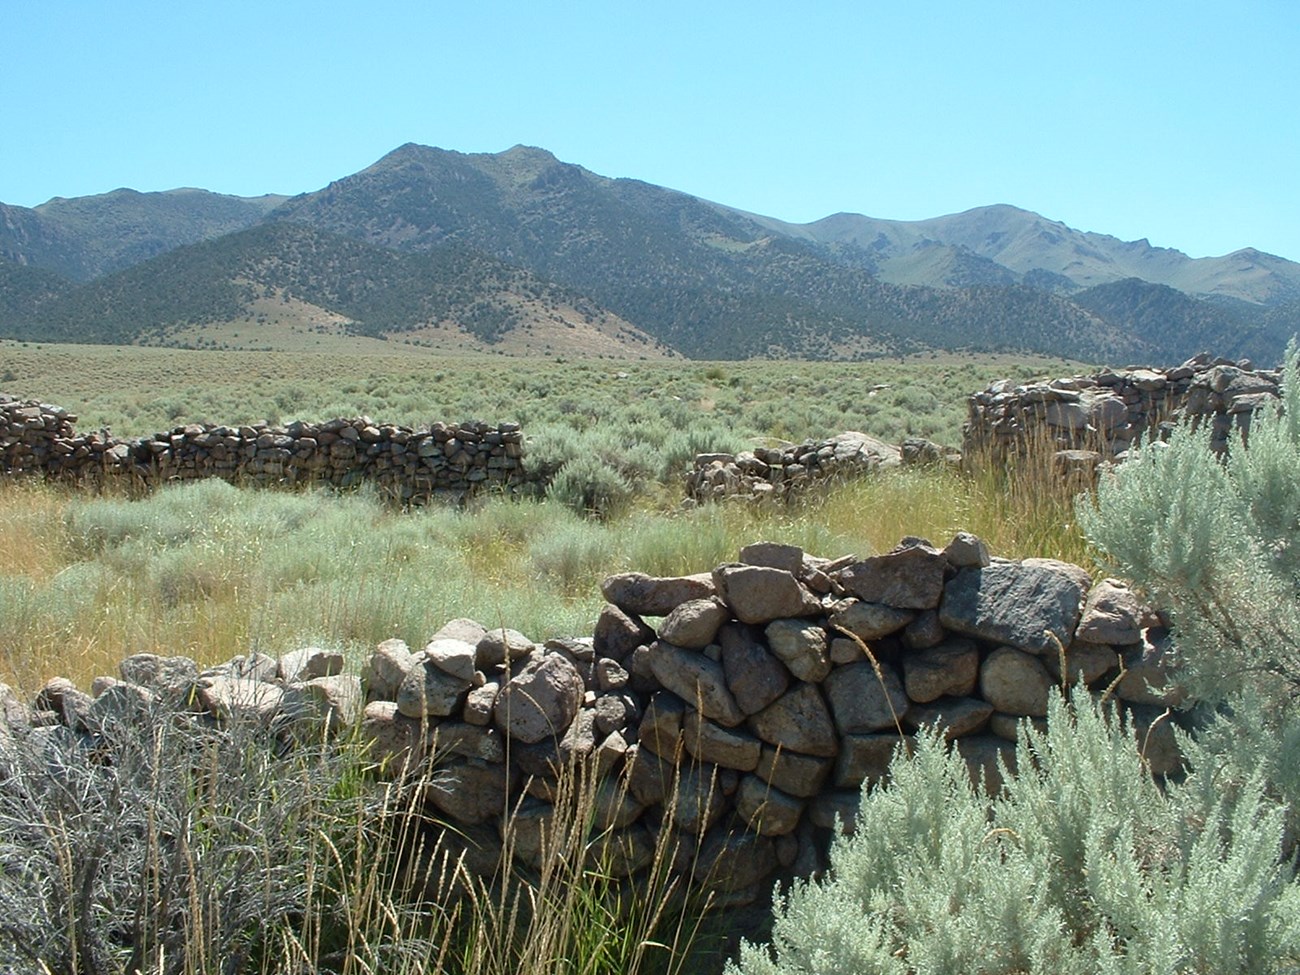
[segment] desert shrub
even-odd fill
[[[564,505],[574,511],[608,519],[625,508],[633,497],[633,487],[619,472],[592,456],[583,456],[564,465],[555,476],[547,489],[548,498]]]
[[[415,918],[380,884],[367,888],[354,880],[388,864],[374,826],[380,819],[356,776],[358,751],[303,746],[286,756],[266,730],[242,721],[219,729],[148,707],[103,712],[90,738],[58,726],[0,743],[0,969],[40,973],[177,973],[344,970],[387,962],[400,971],[399,956],[429,958],[432,946],[419,940]],[[384,911],[406,917],[402,932],[357,925]]]
[[[920,735],[914,757],[896,756],[888,783],[864,793],[854,833],[833,843],[829,876],[796,883],[777,907],[771,947],[745,945],[730,975],[871,975],[1064,975],[1190,973],[1219,975],[1291,971],[1300,958],[1300,888],[1279,856],[1283,809],[1265,798],[1259,776],[1227,796],[1196,781],[1215,770],[1194,770],[1187,784],[1158,785],[1146,774],[1127,726],[1082,692],[1075,707],[1059,696],[1052,702],[1045,732],[1022,725],[1020,774],[1007,773],[1005,790],[991,800],[973,786],[965,761],[934,731]]]
[[[1281,413],[1267,408],[1255,416],[1247,446],[1234,439],[1225,459],[1210,451],[1209,430],[1180,425],[1167,442],[1148,442],[1099,484],[1095,501],[1078,503],[1078,519],[1087,535],[1116,571],[1143,588],[1171,616],[1181,679],[1194,698],[1217,708],[1217,726],[1201,733],[1199,761],[1211,762],[1210,749],[1217,750],[1222,785],[1241,784],[1258,768],[1267,772],[1272,790],[1291,804],[1293,828],[1300,824],[1300,711],[1300,530],[1300,353],[1293,345],[1285,361]]]

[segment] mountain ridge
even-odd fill
[[[1299,321],[1300,265],[1248,247],[1219,258],[1191,258],[1179,251],[1082,231],[1004,203],[920,221],[893,221],[840,212],[807,224],[786,223],[639,180],[601,176],[538,147],[518,145],[499,153],[465,153],[406,143],[357,172],[297,196],[230,197],[191,188],[144,194],[124,189],[84,198],[56,199],[31,209],[0,206],[0,330],[31,335],[49,327],[59,334],[137,340],[123,324],[130,314],[167,334],[166,309],[143,290],[175,294],[172,328],[191,321],[194,308],[225,287],[201,276],[218,272],[202,254],[164,265],[188,280],[182,286],[131,269],[234,235],[230,248],[265,248],[276,237],[237,236],[255,228],[297,226],[327,236],[292,259],[304,261],[298,278],[337,304],[337,288],[350,277],[346,261],[395,275],[385,319],[373,294],[354,307],[317,305],[361,328],[401,334],[421,326],[422,309],[439,306],[440,274],[403,258],[452,247],[478,254],[457,285],[491,305],[502,273],[493,262],[529,274],[529,289],[553,287],[670,349],[698,358],[772,356],[849,358],[943,348],[1034,351],[1092,359],[1144,357],[1163,361],[1230,345],[1274,358]],[[102,303],[108,290],[116,294],[109,312]],[[65,285],[36,271],[62,274]]]

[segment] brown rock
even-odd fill
[[[733,727],[743,721],[745,717],[727,686],[723,665],[700,653],[688,650],[657,640],[650,650],[649,661],[652,672],[661,685],[714,721],[726,727]]]
[[[755,773],[763,781],[792,796],[807,798],[817,794],[834,766],[832,759],[805,755],[768,745],[763,748]]]
[[[677,605],[694,599],[708,599],[717,594],[711,574],[703,574],[681,577],[657,578],[641,573],[632,572],[609,576],[602,582],[602,592],[606,600],[628,614],[635,616],[667,616]]]
[[[993,651],[981,666],[979,683],[981,695],[998,711],[1009,714],[1042,717],[1046,715],[1049,698],[1054,688],[1052,677],[1038,657],[1005,645]]]
[[[915,611],[895,608],[881,604],[864,602],[847,598],[835,604],[828,623],[830,629],[847,632],[866,642],[883,638],[903,628],[916,617]]]
[[[584,684],[581,676],[572,663],[559,654],[533,654],[524,660],[522,667],[505,685],[498,694],[494,707],[494,723],[512,739],[528,745],[553,737],[562,737],[577,714],[583,700]]]
[[[831,670],[831,662],[828,655],[827,634],[823,628],[809,621],[797,619],[778,619],[768,624],[764,632],[771,651],[786,667],[796,679],[816,683],[824,679]]]
[[[841,735],[870,733],[889,728],[896,729],[909,708],[909,702],[896,673],[888,664],[880,664],[880,673],[869,661],[835,668],[823,684],[837,730]]]
[[[841,740],[841,750],[835,767],[834,784],[837,788],[857,788],[864,782],[876,782],[884,780],[888,775],[892,760],[901,745],[911,751],[913,739],[895,734],[867,734],[863,735],[845,735]]]
[[[972,641],[957,638],[950,640],[933,647],[903,656],[901,665],[906,696],[915,702],[925,703],[946,695],[965,696],[973,692],[977,683],[979,668],[979,650]]]
[[[1096,583],[1088,593],[1079,624],[1075,632],[1075,639],[1091,643],[1125,645],[1140,642],[1144,628],[1156,622],[1154,614],[1123,581],[1107,578]]]
[[[685,750],[698,760],[722,767],[751,772],[757,765],[762,746],[758,739],[741,730],[723,728],[705,719],[696,711],[692,709],[686,712],[682,728]]]
[[[748,716],[757,713],[781,696],[789,685],[790,675],[786,668],[770,653],[758,638],[756,631],[743,624],[729,624],[721,629],[720,633],[724,674],[727,685],[740,709]]]
[[[597,620],[593,636],[594,648],[597,658],[611,658],[620,662],[625,661],[638,646],[647,645],[655,638],[654,631],[636,616],[627,613],[612,603],[605,606]]]
[[[839,573],[839,581],[846,591],[867,603],[883,604],[894,608],[923,610],[937,608],[943,592],[944,574],[949,564],[945,556],[923,539],[908,539],[886,555],[872,557],[849,566]]]
[[[736,796],[736,807],[738,813],[749,829],[760,835],[773,836],[784,835],[793,831],[797,826],[805,804],[803,800],[790,796],[754,775],[746,775],[741,780]]]
[[[410,652],[407,644],[399,639],[389,639],[378,644],[362,671],[362,680],[371,699],[395,700],[398,689],[406,675],[417,664],[417,658]]]
[[[749,719],[749,728],[760,738],[769,744],[806,755],[833,757],[838,749],[838,742],[830,714],[820,692],[815,685],[800,682],[772,704]]]
[[[719,594],[740,622],[763,625],[776,619],[816,615],[820,610],[820,603],[812,593],[806,590],[792,573],[783,570],[759,566],[726,565],[715,568],[713,576]]]
[[[664,620],[659,629],[660,640],[685,648],[701,649],[712,643],[719,629],[729,616],[727,608],[716,599],[687,600],[676,606]]]

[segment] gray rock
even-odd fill
[[[909,539],[885,555],[868,558],[839,571],[838,581],[847,592],[867,603],[877,603],[896,608],[923,610],[937,608],[942,597],[945,571],[948,563],[943,554],[922,539]]]
[[[858,641],[845,637],[838,637],[831,640],[829,652],[829,657],[832,665],[840,665],[859,662],[867,659],[866,652]]]
[[[278,660],[277,677],[287,683],[302,682],[316,678],[333,676],[342,673],[345,663],[343,654],[336,651],[328,651],[318,647],[306,647],[281,655]]]
[[[637,728],[637,742],[671,762],[676,761],[681,739],[681,726],[686,717],[686,705],[679,696],[661,689],[646,705],[646,709]]]
[[[855,833],[861,801],[861,791],[837,790],[823,793],[814,798],[809,805],[809,821],[816,827],[835,831],[841,835],[849,836]]]
[[[426,742],[429,752],[435,756],[435,762],[446,761],[448,757],[476,759],[493,765],[505,761],[506,750],[502,735],[494,728],[472,725],[460,722],[444,722],[430,729]]]
[[[763,625],[776,619],[815,615],[820,612],[820,603],[813,594],[804,588],[792,573],[774,568],[736,564],[720,566],[714,570],[713,576],[719,594],[740,622]]]
[[[398,689],[406,675],[417,664],[417,657],[410,652],[406,643],[399,639],[390,639],[379,643],[363,668],[361,676],[369,696],[373,699],[395,700]]]
[[[841,735],[870,733],[886,729],[897,729],[909,707],[909,702],[896,672],[887,664],[880,664],[880,674],[869,661],[835,668],[823,684],[837,730]]]
[[[884,780],[888,775],[891,763],[900,746],[907,748],[910,754],[912,747],[912,739],[894,734],[866,734],[862,735],[845,735],[841,740],[841,749],[835,766],[834,785],[838,788],[856,788],[866,781],[872,783]]]
[[[495,702],[501,686],[498,681],[487,681],[483,685],[471,688],[468,693],[462,711],[463,720],[468,723],[479,726],[485,726],[491,723]]]
[[[488,632],[486,627],[474,620],[466,618],[457,618],[449,621],[430,638],[430,642],[443,639],[450,639],[459,640],[476,647]]]
[[[595,661],[595,676],[597,689],[603,692],[621,690],[627,687],[630,680],[630,676],[627,671],[618,661],[608,657],[601,657]]]
[[[123,722],[137,722],[143,719],[157,703],[157,694],[147,688],[124,681],[120,681],[90,702],[85,714],[84,725],[92,733],[101,733]]]
[[[706,764],[693,764],[679,768],[675,792],[669,796],[669,807],[674,827],[691,835],[698,835],[710,828],[723,816],[728,804],[719,783],[716,767]]]
[[[647,645],[655,638],[654,631],[636,616],[628,614],[612,603],[603,608],[597,620],[593,635],[594,650],[598,658],[611,658],[620,662],[625,661],[638,646]]]
[[[664,620],[659,629],[659,637],[664,641],[683,648],[700,649],[712,643],[719,629],[728,619],[729,613],[726,607],[716,599],[687,600],[676,606]]]
[[[806,798],[816,795],[831,772],[834,764],[831,758],[806,755],[765,744],[754,773],[763,781],[792,796]]]
[[[936,646],[946,638],[947,634],[940,621],[937,610],[931,609],[923,612],[904,628],[901,634],[901,639],[905,647],[914,650],[921,650]]]
[[[613,731],[597,745],[592,757],[597,776],[604,776],[609,775],[625,765],[626,756],[631,746],[622,732]]]
[[[1177,773],[1183,769],[1183,758],[1173,726],[1172,714],[1167,708],[1139,705],[1131,707],[1129,717],[1140,755],[1151,774],[1161,776]]]
[[[524,661],[522,668],[499,692],[494,708],[494,720],[497,726],[511,738],[526,744],[537,743],[549,737],[561,738],[577,714],[583,700],[584,686],[580,674],[570,662],[558,654],[532,655]]]
[[[664,578],[652,577],[642,573],[632,572],[609,576],[602,583],[602,592],[606,600],[627,614],[635,616],[666,616],[678,605],[693,599],[708,599],[717,594],[711,574]]]
[[[940,609],[940,619],[945,628],[957,633],[993,642],[1006,644],[1036,654],[1056,652],[1058,645],[1068,645],[1073,638],[1089,583],[1087,573],[1079,567],[1049,560],[1026,560],[1020,563],[999,561],[982,568],[965,568],[948,582]]]
[[[662,686],[711,719],[726,727],[733,727],[741,723],[745,717],[728,688],[723,666],[700,653],[687,650],[659,640],[651,647],[649,661],[654,676]]]
[[[250,718],[268,725],[279,711],[283,701],[284,691],[282,687],[259,680],[219,675],[200,678],[196,687],[196,699],[199,706],[217,719]]]
[[[631,795],[626,788],[607,780],[599,785],[593,797],[592,821],[596,830],[621,830],[631,825],[646,808]]]
[[[457,713],[468,689],[472,686],[469,681],[450,675],[422,654],[403,679],[397,690],[395,698],[401,713],[411,718],[434,717],[445,717]]]
[[[1046,733],[1047,723],[1045,719],[994,713],[989,719],[987,728],[990,733],[1012,742],[1018,742],[1021,722],[1029,721],[1039,733]]]
[[[425,800],[458,824],[476,824],[485,822],[506,813],[515,783],[514,767],[509,763],[490,763],[475,759],[464,759],[440,765],[431,772],[423,793]]]
[[[621,695],[614,693],[600,695],[593,704],[595,730],[602,735],[607,735],[615,731],[626,728],[629,723],[630,715],[627,703]]]
[[[276,679],[279,669],[279,660],[267,654],[256,651],[246,655],[239,655],[232,658],[224,665],[227,675],[238,680],[248,680],[268,682]]]
[[[849,633],[866,642],[882,638],[898,631],[911,622],[917,616],[914,610],[898,609],[878,603],[863,602],[855,599],[845,599],[834,604],[828,623],[829,628]]]
[[[126,657],[119,665],[119,675],[124,681],[148,688],[168,697],[181,697],[190,693],[198,676],[198,665],[190,658],[183,656],[164,657],[156,654],[141,653]]]
[[[957,638],[927,649],[903,656],[901,660],[904,687],[908,698],[915,702],[925,703],[946,695],[962,697],[973,693],[977,682],[979,669],[979,651],[973,641]]]
[[[789,834],[796,828],[805,805],[804,801],[785,793],[754,775],[746,775],[741,780],[735,799],[737,812],[750,830],[760,835],[776,836]]]
[[[797,546],[766,541],[745,545],[740,551],[739,561],[744,564],[779,569],[797,576],[801,575],[804,565],[804,550]]]
[[[1081,678],[1086,685],[1092,686],[1116,669],[1119,664],[1119,656],[1112,646],[1075,640],[1067,647],[1065,653],[1065,671],[1063,680],[1061,654],[1049,652],[1043,655],[1041,659],[1053,679],[1058,685],[1063,683],[1071,687],[1075,686]]]
[[[634,743],[626,748],[625,759],[629,792],[641,803],[648,806],[662,804],[670,793],[676,779],[676,766],[661,758],[652,751]]]
[[[1115,695],[1122,700],[1132,704],[1163,707],[1180,705],[1186,698],[1185,689],[1178,685],[1174,678],[1176,655],[1170,639],[1164,631],[1150,630],[1141,643],[1125,649],[1121,656],[1124,672],[1115,689]]]
[[[820,692],[815,685],[800,682],[768,707],[749,718],[749,728],[760,738],[771,745],[806,755],[832,758],[838,750],[838,742],[830,714]]]
[[[682,727],[683,741],[686,751],[699,761],[742,771],[752,771],[757,765],[763,744],[756,738],[742,730],[723,728],[705,719],[696,711],[692,709],[686,712]]]
[[[394,701],[372,701],[364,708],[360,731],[361,742],[368,743],[370,759],[381,769],[381,774],[388,778],[398,777],[411,771],[423,761],[425,753],[424,746],[425,722],[400,714]]]
[[[1075,639],[1096,644],[1126,645],[1140,642],[1144,628],[1156,622],[1154,614],[1124,582],[1106,577],[1094,585],[1087,595],[1079,624],[1075,632]]]
[[[517,661],[533,652],[535,645],[529,638],[516,630],[504,628],[496,628],[487,631],[476,645],[476,668],[485,671],[492,668]]]
[[[698,855],[694,876],[698,878],[705,888],[718,892],[722,905],[731,906],[750,903],[765,894],[771,885],[764,883],[777,865],[776,846],[771,838],[751,832],[735,832],[720,829],[705,837]]]
[[[994,706],[986,701],[968,697],[944,697],[925,704],[914,704],[908,714],[908,723],[914,727],[933,727],[942,729],[948,740],[977,733],[984,729],[994,712]]]
[[[424,649],[425,659],[449,675],[472,685],[475,681],[477,651],[476,646],[456,638],[439,638],[431,641]]]
[[[764,631],[768,644],[773,654],[784,663],[786,667],[796,679],[816,683],[824,679],[831,670],[826,632],[823,628],[809,621],[797,619],[778,619],[768,624]]]
[[[620,830],[607,830],[599,834],[589,843],[586,862],[591,869],[600,871],[601,875],[619,878],[629,877],[643,870],[653,862],[656,854],[655,841],[646,827],[639,823]]]
[[[979,537],[967,532],[958,532],[943,551],[943,553],[949,564],[955,568],[981,568],[989,565],[991,561],[987,546]]]
[[[1042,661],[1038,657],[1009,646],[1003,646],[993,651],[981,666],[979,682],[981,695],[998,711],[1014,715],[1042,717],[1046,715],[1049,698],[1054,690],[1054,681]]]
[[[741,711],[748,715],[757,713],[779,698],[789,686],[790,674],[783,664],[772,655],[758,638],[756,631],[743,624],[730,624],[721,629],[722,664],[727,685]]]
[[[352,728],[361,720],[364,707],[364,700],[360,678],[356,675],[336,674],[314,678],[290,685],[286,688],[282,702],[282,711],[293,723],[295,732],[299,737],[318,738],[322,735],[332,735]]]

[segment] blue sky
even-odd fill
[[[475,153],[536,144],[602,175],[636,177],[781,219],[806,222],[839,211],[915,220],[993,203],[1012,203],[1080,228],[1210,256],[1250,245],[1300,261],[1300,4],[1294,0],[1070,2],[734,2],[622,4],[372,0],[366,3],[216,0],[203,4],[133,0],[0,0],[0,202],[27,205],[126,186],[147,191],[188,185],[243,195],[305,192],[356,171],[406,141]]]

